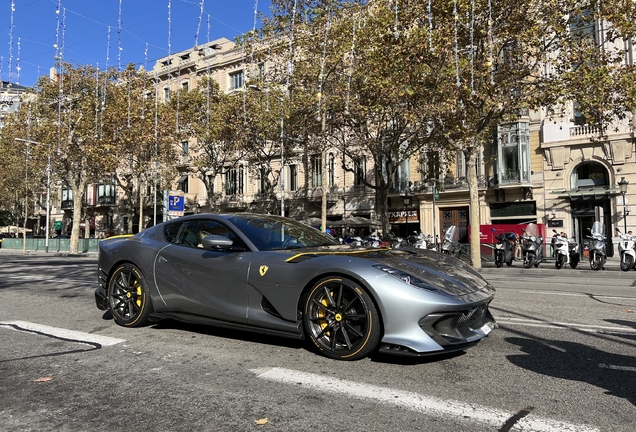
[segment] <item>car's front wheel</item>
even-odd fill
[[[108,288],[108,303],[115,322],[120,325],[128,327],[136,327],[146,325],[151,311],[150,299],[145,280],[139,269],[132,264],[126,263],[118,267],[111,276]]]
[[[304,306],[304,323],[307,336],[321,353],[330,358],[346,360],[356,360],[364,357],[371,353],[378,345],[381,333],[379,316],[372,300],[365,290],[352,280],[346,278],[334,277],[321,280],[311,289],[305,299]]]

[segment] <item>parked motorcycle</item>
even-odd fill
[[[620,265],[620,269],[623,271],[628,271],[635,267],[636,260],[635,239],[630,233],[622,234],[618,228],[616,231],[620,237],[619,245]]]
[[[537,268],[543,259],[542,245],[543,243],[543,237],[539,235],[539,227],[534,223],[529,223],[523,232],[522,241],[522,248],[523,264],[524,268],[529,268],[534,265]]]
[[[495,246],[495,264],[497,268],[502,267],[503,263],[505,262],[507,266],[511,266],[513,259],[513,247],[516,241],[516,237],[514,233],[509,232],[507,233],[501,233],[494,236],[494,238],[499,241]],[[498,231],[494,228],[491,230],[496,233]]]
[[[604,234],[604,227],[599,221],[595,221],[590,231],[590,235],[588,237],[590,241],[588,246],[589,250],[589,256],[590,266],[593,270],[597,271],[603,268],[606,260],[606,238]]]
[[[453,256],[456,258],[459,258],[461,253],[461,245],[458,241],[458,237],[459,233],[456,226],[452,225],[447,230],[444,236],[444,241],[442,245],[442,253]]]
[[[566,263],[570,265],[572,269],[576,268],[580,260],[579,246],[577,242],[562,235],[555,230],[553,230],[555,253],[556,260],[555,261],[555,265],[556,269],[561,269]]]

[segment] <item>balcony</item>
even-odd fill
[[[526,171],[522,171],[506,170],[506,171],[497,175],[489,180],[489,186],[493,187],[512,186],[518,186],[531,184],[530,172]]]

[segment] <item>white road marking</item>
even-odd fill
[[[66,283],[80,285],[96,285],[96,282],[87,282],[84,280],[75,280],[67,279],[52,277],[48,277],[28,276],[22,275],[20,276],[8,276],[7,279],[15,279],[36,281],[43,282],[41,281],[47,282]]]
[[[560,328],[575,329],[580,331],[593,332],[603,332],[617,334],[630,334],[628,335],[636,334],[636,329],[621,327],[617,327],[594,325],[590,325],[562,322],[554,322],[517,318],[496,318],[497,323],[502,324],[524,326],[547,328]]]
[[[450,400],[446,400],[426,396],[416,393],[354,382],[317,374],[308,373],[282,368],[251,369],[258,377],[267,380],[302,386],[319,391],[342,394],[361,399],[367,399],[439,417],[451,417],[455,419],[465,419],[485,424],[500,429],[518,413],[508,412],[503,410]],[[568,431],[577,432],[598,431],[599,429],[592,427],[539,418],[529,415],[519,419],[513,427],[514,430],[531,431],[559,432]]]
[[[93,334],[77,331],[44,325],[22,321],[0,321],[0,326],[4,326],[16,330],[22,330],[40,333],[46,335],[69,340],[81,343],[98,344],[102,346],[110,346],[125,342],[125,340],[111,337]]]
[[[615,370],[628,371],[632,372],[636,372],[636,367],[625,366],[615,365],[608,365],[603,363],[599,363],[599,368],[605,368]]]
[[[608,299],[630,300],[634,300],[636,297],[611,296],[599,294],[572,293],[568,292],[541,291],[539,290],[515,290],[516,292],[525,293],[535,294],[550,295],[561,296],[584,297],[590,297]]]

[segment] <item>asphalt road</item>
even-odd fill
[[[317,355],[302,342],[200,326],[166,322],[139,329],[122,329],[94,305],[93,293],[96,276],[96,257],[48,256],[0,252],[0,431],[107,431],[140,430],[165,431],[447,431],[572,430],[633,431],[636,412],[636,271],[624,273],[608,264],[606,271],[593,272],[587,267],[557,270],[547,264],[536,268],[484,268],[482,273],[498,291],[491,308],[500,326],[476,347],[456,355],[418,359],[376,355],[356,362],[333,361]]]

